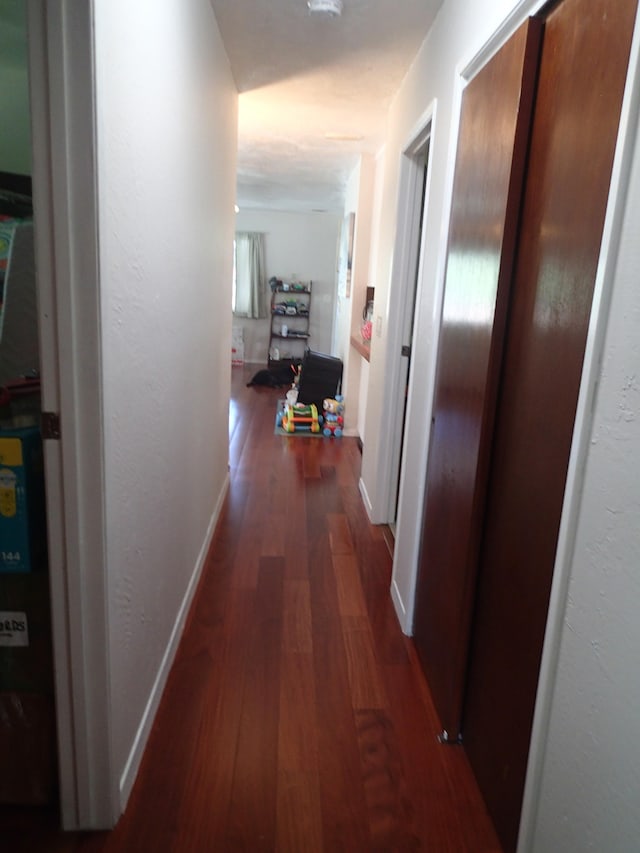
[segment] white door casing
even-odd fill
[[[93,55],[93,4],[48,0],[28,0],[29,68],[33,150],[34,209],[38,287],[43,410],[60,413],[61,440],[45,440],[45,459],[61,812],[64,829],[99,829],[113,826],[119,814],[117,788],[112,772],[104,520],[104,492],[99,270],[94,116],[95,82]]]

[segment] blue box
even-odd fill
[[[46,533],[42,441],[38,426],[28,428],[0,430],[0,573],[22,573],[46,569]]]

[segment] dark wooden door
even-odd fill
[[[460,727],[462,688],[464,683],[487,466],[515,245],[540,44],[542,22],[532,19],[520,28],[464,90],[456,164],[436,390],[413,637],[444,729],[455,739]]]
[[[533,713],[564,491],[588,326],[637,0],[563,0],[546,19],[520,238],[507,335],[484,528],[463,726],[465,748],[506,851],[515,849],[529,747]]]

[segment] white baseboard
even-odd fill
[[[121,814],[124,811],[139,769],[148,738],[184,628],[186,621],[223,505],[229,486],[229,479],[227,475],[213,513],[190,580],[177,615],[169,640],[130,752],[120,779],[119,791]]]
[[[404,634],[411,637],[413,633],[412,626],[409,621],[407,611],[403,601],[402,597],[395,580],[392,580],[390,592],[395,611],[401,628]]]
[[[373,508],[366,487],[362,478],[360,478],[358,484],[360,493],[362,497],[369,520],[372,524]]]

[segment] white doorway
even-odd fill
[[[390,452],[390,467],[388,501],[388,524],[395,537],[406,430],[406,420],[409,397],[414,326],[422,260],[425,209],[429,176],[429,161],[431,134],[431,120],[429,120],[403,152],[401,170],[401,188],[398,223],[398,232],[402,246],[396,296],[398,307],[397,319],[399,332],[396,345],[391,351],[395,372],[393,412],[401,413],[399,426],[389,432],[393,437]]]
[[[119,813],[117,786],[112,777],[110,709],[108,683],[108,644],[103,502],[104,490],[100,346],[100,295],[98,269],[97,206],[94,127],[93,18],[92,4],[67,4],[62,0],[26,0],[28,15],[29,72],[32,134],[34,216],[43,410],[60,416],[59,439],[46,440],[44,445],[59,774],[61,825],[66,829],[112,827]]]

